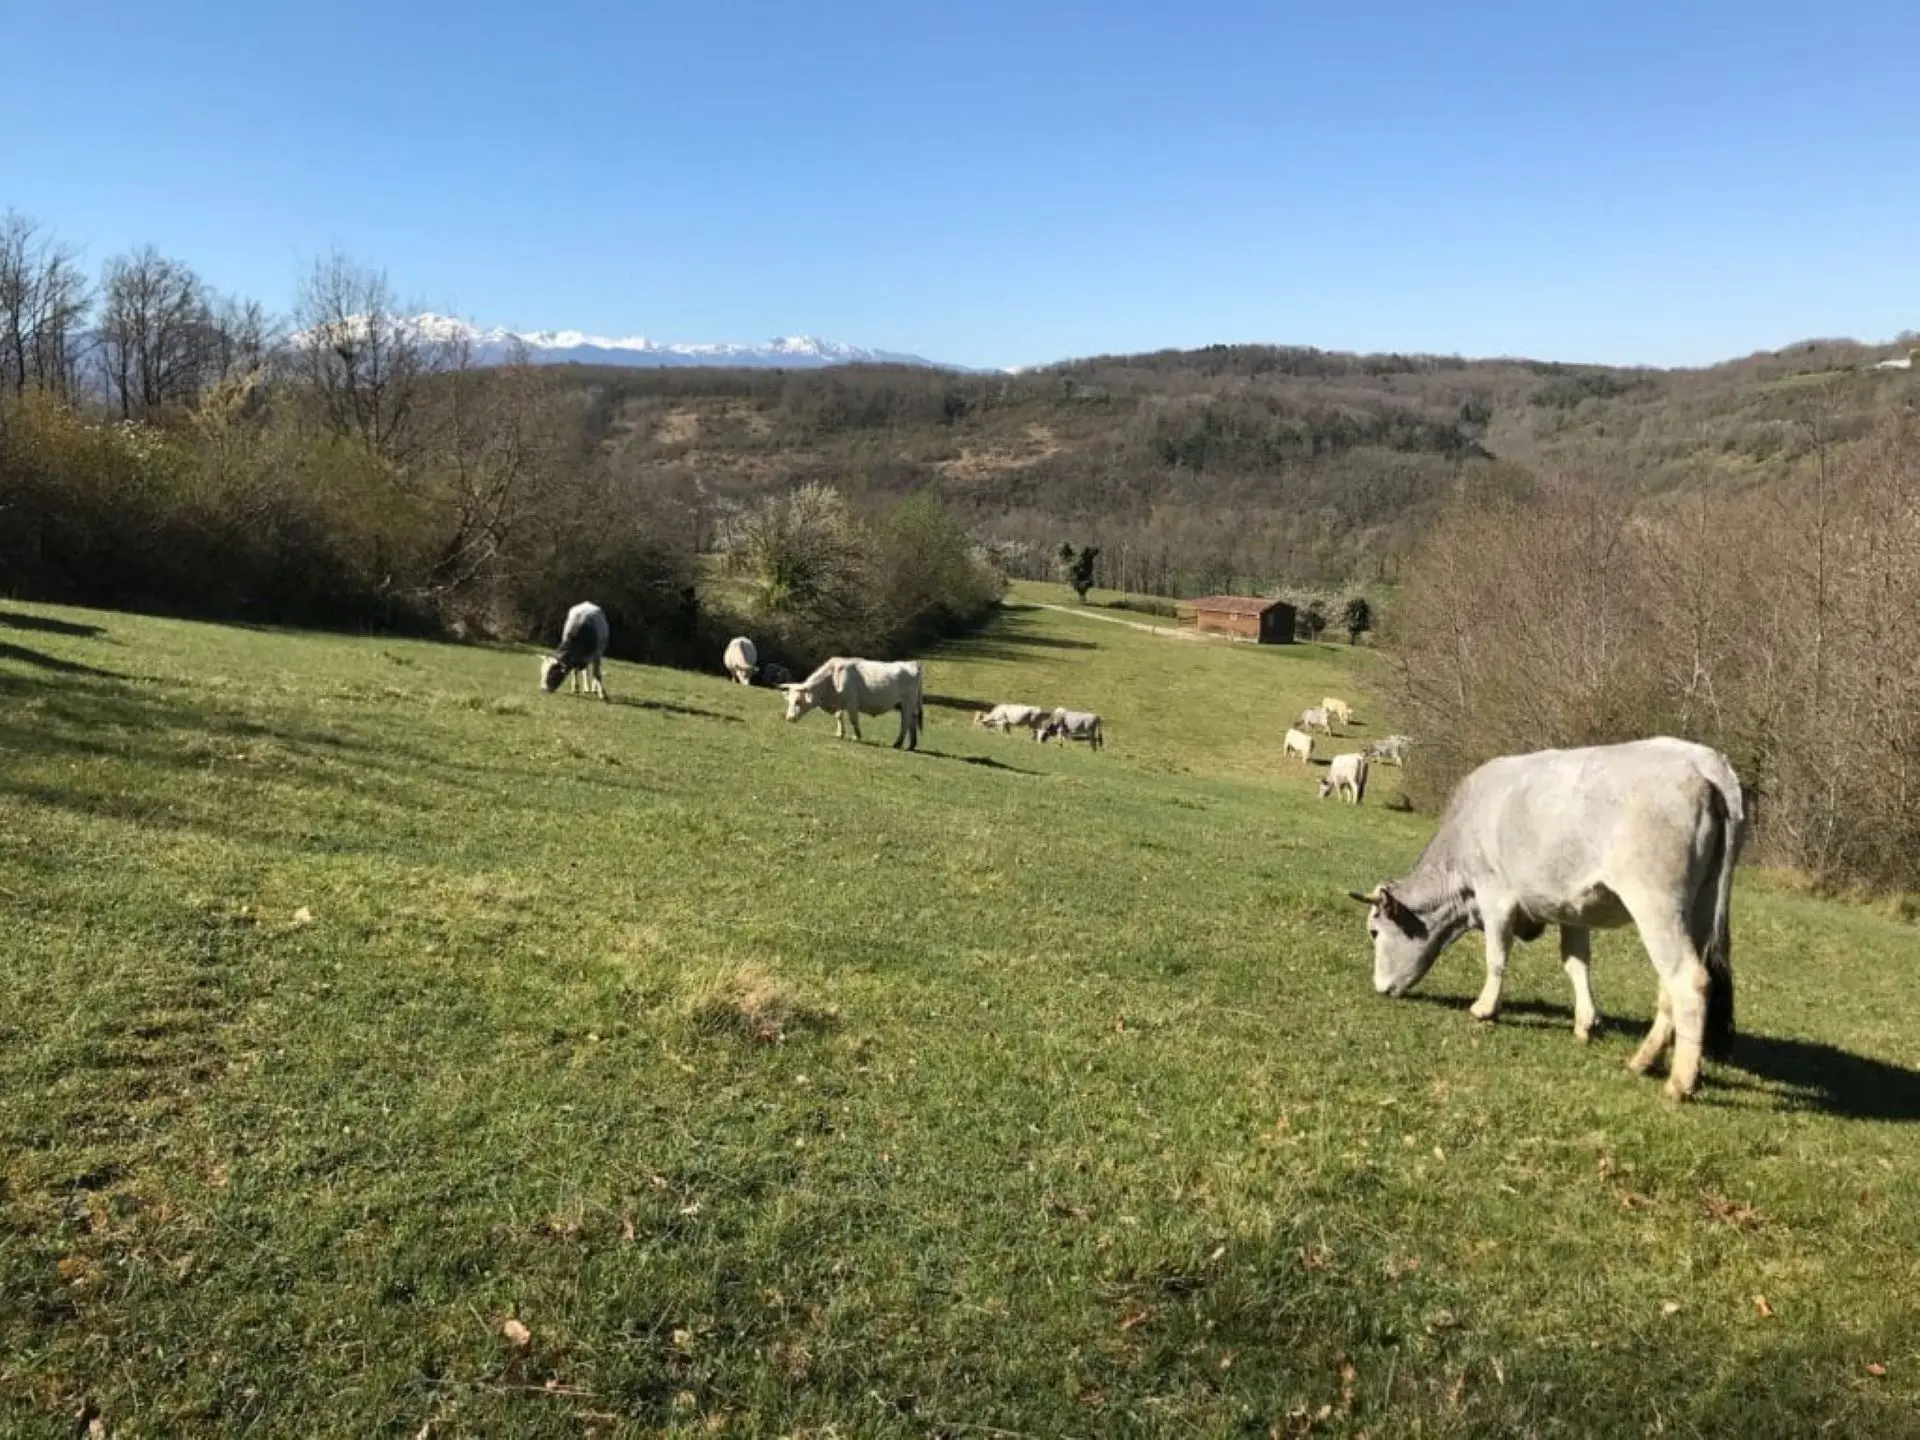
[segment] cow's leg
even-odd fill
[[[1485,930],[1487,974],[1482,990],[1469,1010],[1474,1019],[1492,1021],[1497,1014],[1513,927],[1511,911],[1501,909],[1483,915]]]
[[[601,662],[597,657],[594,663],[594,686],[604,703],[608,698],[605,687]]]
[[[1590,931],[1580,927],[1561,926],[1561,947],[1563,965],[1574,992],[1574,1033],[1581,1042],[1588,1042],[1600,1027],[1600,1017],[1591,987],[1590,966]]]
[[[907,705],[903,704],[898,707],[900,715],[900,723],[899,730],[891,748],[899,749],[903,748],[907,739],[909,724],[909,711]]]
[[[1662,1006],[1653,1028],[1634,1060],[1652,1064],[1671,1036],[1673,1047],[1666,1092],[1670,1099],[1681,1100],[1692,1094],[1699,1082],[1705,1019],[1705,999],[1708,983],[1706,970],[1688,932],[1685,914],[1674,906],[1670,897],[1622,896],[1662,984]]]
[[[1674,1033],[1668,985],[1662,977],[1659,981],[1659,995],[1656,1016],[1643,1043],[1627,1063],[1628,1069],[1636,1074],[1643,1074],[1657,1063]]]
[[[856,709],[850,708],[842,712],[852,732],[852,736],[855,741],[862,741],[863,737],[860,724],[860,712]]]

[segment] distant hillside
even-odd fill
[[[812,371],[562,369],[560,382],[580,396],[592,439],[631,480],[680,497],[702,542],[710,544],[742,501],[766,490],[813,478],[884,495],[931,488],[1002,548],[1017,574],[1040,577],[1061,540],[1103,547],[1102,583],[1169,594],[1287,582],[1389,578],[1442,501],[1460,484],[1525,489],[1538,474],[1563,473],[1655,495],[1703,484],[1761,484],[1805,462],[1820,435],[1835,443],[1860,435],[1875,416],[1920,394],[1913,371],[1874,366],[1905,347],[1815,340],[1699,370],[1628,369],[1519,360],[1330,353],[1307,349],[1243,346],[1082,360],[1015,375],[968,375],[890,366],[848,366]]]

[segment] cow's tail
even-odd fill
[[[1724,756],[1717,756],[1718,764],[1705,775],[1713,789],[1713,808],[1719,824],[1719,852],[1711,920],[1702,957],[1708,977],[1704,1042],[1706,1050],[1717,1058],[1725,1058],[1734,1032],[1734,986],[1730,916],[1734,872],[1747,830],[1745,796],[1738,776]]]

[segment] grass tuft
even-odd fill
[[[841,1018],[838,1007],[815,1004],[757,964],[750,962],[714,970],[695,979],[685,1002],[685,1013],[696,1028],[709,1033],[737,1035],[761,1044],[778,1044],[794,1034],[822,1033],[837,1027]]]

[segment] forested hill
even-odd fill
[[[1704,369],[1666,370],[1430,356],[1354,355],[1299,348],[1235,346],[1083,360],[1013,375],[965,375],[902,367],[851,367],[809,372],[568,368],[563,382],[580,395],[592,433],[621,470],[686,501],[698,527],[723,529],[726,515],[749,495],[804,479],[824,479],[856,494],[935,490],[978,531],[1001,542],[1015,573],[1041,575],[1062,539],[1103,547],[1103,583],[1166,593],[1270,582],[1388,578],[1445,496],[1460,482],[1520,489],[1549,472],[1651,493],[1780,477],[1804,461],[1821,439],[1843,442],[1915,395],[1915,371],[1876,366],[1907,351],[1897,347],[1813,340]]]

